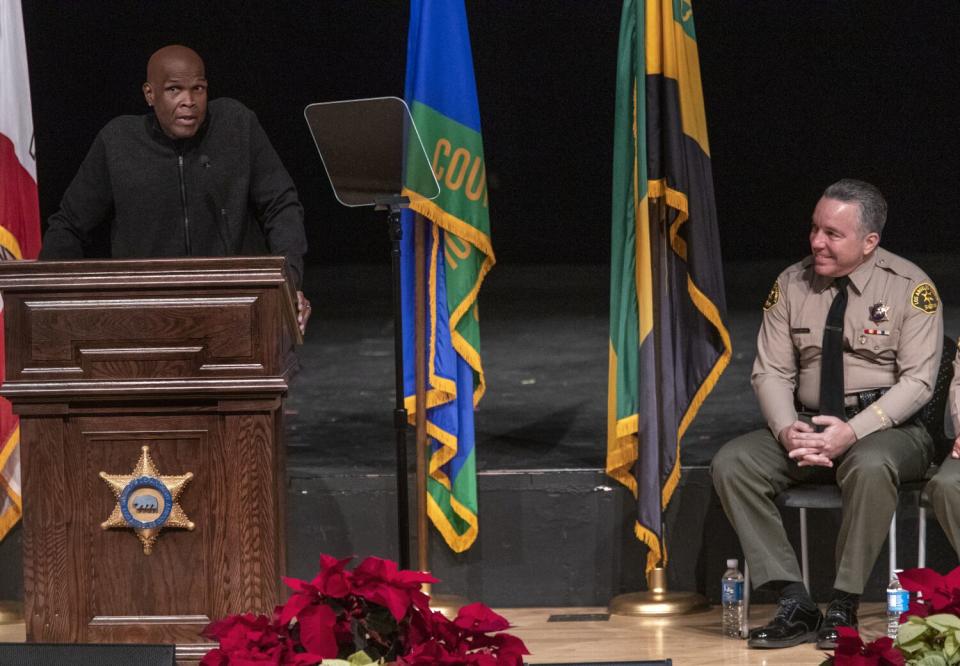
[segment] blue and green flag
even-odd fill
[[[731,358],[731,341],[724,322],[725,303],[712,175],[692,9],[689,0],[624,0],[620,28],[615,118],[612,219],[611,313],[608,402],[607,473],[629,488],[637,499],[636,537],[648,545],[647,570],[667,560],[661,519],[680,478],[680,440]],[[653,198],[665,219],[650,211]]]
[[[462,552],[472,545],[478,533],[474,407],[483,395],[485,384],[481,361],[477,297],[482,282],[495,260],[490,238],[486,177],[480,120],[464,0],[412,0],[408,42],[405,97],[441,188],[438,198],[428,201],[410,191],[411,205],[403,214],[402,277],[406,406],[412,423],[415,416],[414,317],[414,214],[421,215],[429,221],[425,259],[426,290],[427,430],[430,441],[427,508],[431,520],[453,551]]]

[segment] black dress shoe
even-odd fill
[[[858,623],[857,613],[858,601],[849,599],[834,599],[829,606],[823,624],[817,635],[816,648],[821,649],[835,649],[838,637],[837,626],[847,626],[857,629]]]
[[[823,617],[817,607],[811,602],[794,597],[783,597],[778,601],[779,605],[776,615],[769,624],[750,630],[747,646],[754,648],[784,648],[815,641]]]

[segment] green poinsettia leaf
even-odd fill
[[[916,660],[911,660],[909,663],[914,666],[950,666],[945,656],[938,652],[932,652],[922,656]]]
[[[911,652],[916,651],[918,644],[923,644],[923,637],[931,629],[925,623],[909,622],[900,625],[895,642],[896,645]],[[913,616],[909,619],[913,620]]]
[[[922,653],[931,647],[922,641],[915,641],[909,644],[897,644],[896,647],[908,656],[914,655],[916,653]]]
[[[952,659],[957,653],[960,648],[960,643],[957,639],[956,631],[951,632],[947,632],[944,641],[943,649],[944,653],[947,657]]]
[[[956,615],[943,613],[927,616],[926,621],[929,626],[933,627],[939,631],[943,631],[951,629],[960,629],[960,619]]]
[[[324,659],[319,663],[323,666],[351,666],[350,662],[346,660],[338,659]]]
[[[359,651],[350,655],[347,660],[348,666],[366,666],[370,664],[382,663],[382,660],[374,661],[368,654],[363,651]]]
[[[938,613],[935,615],[929,615],[925,618],[928,625],[929,625],[938,631],[945,631],[949,629],[960,629],[960,618],[951,613]]]

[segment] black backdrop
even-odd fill
[[[884,244],[906,254],[953,249],[959,236],[953,221],[960,202],[958,174],[960,4],[954,3],[907,3],[877,0],[804,2],[704,1],[694,3],[724,258],[798,257],[803,252],[807,220],[821,189],[847,174],[876,182],[891,200],[891,222]],[[408,13],[406,2],[371,0],[317,0],[206,2],[175,0],[115,0],[111,2],[23,0],[33,97],[42,216],[50,216],[99,128],[114,115],[146,111],[140,90],[147,58],[158,47],[174,41],[192,46],[205,58],[212,96],[234,96],[254,109],[294,178],[306,208],[311,262],[376,262],[388,259],[383,224],[370,213],[342,209],[335,203],[301,115],[309,102],[380,95],[402,95]],[[467,1],[485,143],[494,247],[501,262],[604,262],[608,261],[612,116],[620,2],[615,0]]]

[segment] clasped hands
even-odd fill
[[[850,425],[838,417],[818,415],[812,418],[813,425],[824,426],[823,432],[816,432],[814,427],[803,421],[797,421],[782,430],[779,435],[779,440],[787,451],[790,458],[796,461],[799,466],[816,466],[833,467],[833,461],[849,449],[856,440],[856,435]]]

